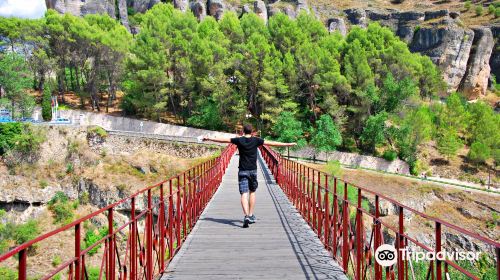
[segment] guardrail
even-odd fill
[[[261,153],[277,182],[332,255],[341,265],[345,273],[356,279],[396,279],[400,280],[411,279],[454,279],[449,275],[458,275],[480,280],[478,276],[458,262],[447,258],[431,260],[421,266],[410,258],[420,252],[436,254],[445,252],[447,244],[443,242],[443,235],[455,234],[469,237],[487,248],[493,254],[493,264],[496,268],[496,279],[500,279],[500,243],[474,233],[449,222],[433,217],[402,204],[389,197],[362,187],[356,186],[340,179],[300,163],[286,159],[268,147],[263,145]],[[374,258],[378,248],[385,243],[389,243],[390,237],[394,237],[394,248],[396,252],[392,259],[395,263],[383,268]],[[408,218],[421,220],[433,234],[433,240],[425,243],[409,233],[410,223]],[[389,220],[381,214],[381,204],[386,202],[396,209],[397,220]],[[374,199],[374,210],[364,204],[367,198]]]
[[[489,193],[500,194],[499,185],[497,184],[487,185],[483,187],[462,184],[446,181],[434,179],[435,178],[421,177],[417,176],[391,172],[354,165],[342,164],[341,165],[348,168],[364,170],[397,176],[403,177],[416,180],[422,181],[426,181],[436,183],[473,190],[482,191]],[[326,164],[328,161],[311,158],[306,158],[286,155],[285,158],[294,160],[305,161],[315,163],[320,162],[318,163]]]
[[[145,279],[150,280],[164,272],[168,264],[180,248],[208,202],[219,186],[223,175],[236,148],[234,145],[228,145],[218,157],[211,159],[157,184],[143,189],[128,197],[116,202],[77,220],[25,243],[0,256],[0,264],[9,261],[18,263],[18,279],[25,280],[27,276],[29,250],[45,242],[50,242],[49,238],[59,238],[69,231],[73,231],[74,244],[65,244],[65,250],[73,250],[73,257],[68,258],[46,275],[41,279],[49,279],[61,273],[67,273],[67,279],[89,279],[89,272],[87,265],[91,256],[91,250],[96,250],[104,244],[104,249],[98,257],[100,261],[99,274],[98,279],[136,279]],[[92,244],[87,244],[86,249],[82,245],[83,225],[98,217],[107,218],[107,235]],[[117,210],[130,209],[128,221],[121,222],[114,216]],[[145,201],[144,206],[140,210],[139,201]]]

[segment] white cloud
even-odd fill
[[[0,16],[8,17],[11,16],[26,18],[39,18],[43,16],[46,10],[45,0],[0,0]]]

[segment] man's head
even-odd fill
[[[243,126],[243,130],[244,134],[251,134],[253,132],[253,128],[251,124],[244,124]]]

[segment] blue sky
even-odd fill
[[[0,16],[8,17],[13,16],[25,18],[39,18],[43,16],[46,10],[45,1],[43,0],[0,0]]]

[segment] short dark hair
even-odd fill
[[[244,134],[251,134],[253,130],[253,128],[251,124],[244,124],[243,126],[243,130]]]

